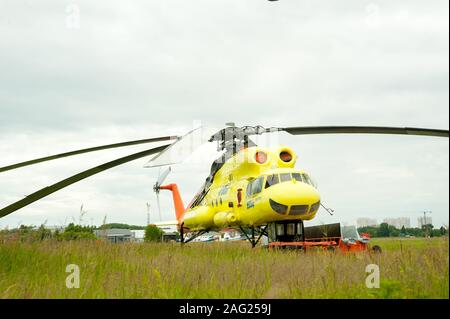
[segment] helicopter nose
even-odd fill
[[[275,185],[267,189],[270,207],[277,213],[281,215],[300,215],[313,214],[318,210],[320,203],[320,193],[312,186],[301,182],[293,181],[291,182],[286,182]]]

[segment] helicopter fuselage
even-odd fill
[[[297,156],[291,148],[281,146],[271,149],[256,147],[244,148],[228,159],[214,175],[210,188],[200,202],[186,209],[179,222],[186,231],[217,230],[230,227],[253,227],[284,220],[310,220],[314,218],[320,206],[320,194],[309,176],[305,171],[294,168]]]

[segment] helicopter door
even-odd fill
[[[261,176],[257,178],[248,183],[246,192],[247,198],[253,197],[254,196],[258,194],[262,191],[264,183],[264,178],[265,177]]]
[[[246,205],[247,209],[251,209],[251,208],[255,207],[255,204],[258,200],[258,195],[262,192],[264,184],[264,176],[261,176],[249,182],[247,186],[246,193]]]

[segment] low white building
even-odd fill
[[[134,235],[134,241],[137,242],[143,242],[145,237],[145,230],[131,230],[131,231]]]
[[[135,237],[134,238],[134,233],[128,229],[118,229],[112,228],[114,229],[106,229],[94,230],[94,233],[98,238],[105,239],[112,243],[118,243],[129,242],[134,241]]]

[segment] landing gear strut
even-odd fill
[[[180,228],[180,240],[181,244],[185,244],[190,242],[191,241],[204,234],[208,232],[204,230],[203,230],[195,232],[191,232],[192,235],[187,239],[185,238],[184,233],[184,224],[182,224]]]
[[[250,238],[246,231],[242,226],[239,227],[241,231],[249,242],[251,243],[253,249],[264,235],[268,236],[267,229],[268,225],[264,225],[266,226],[250,227],[246,229],[250,229],[251,233],[251,237]],[[257,235],[258,237],[254,236]]]

